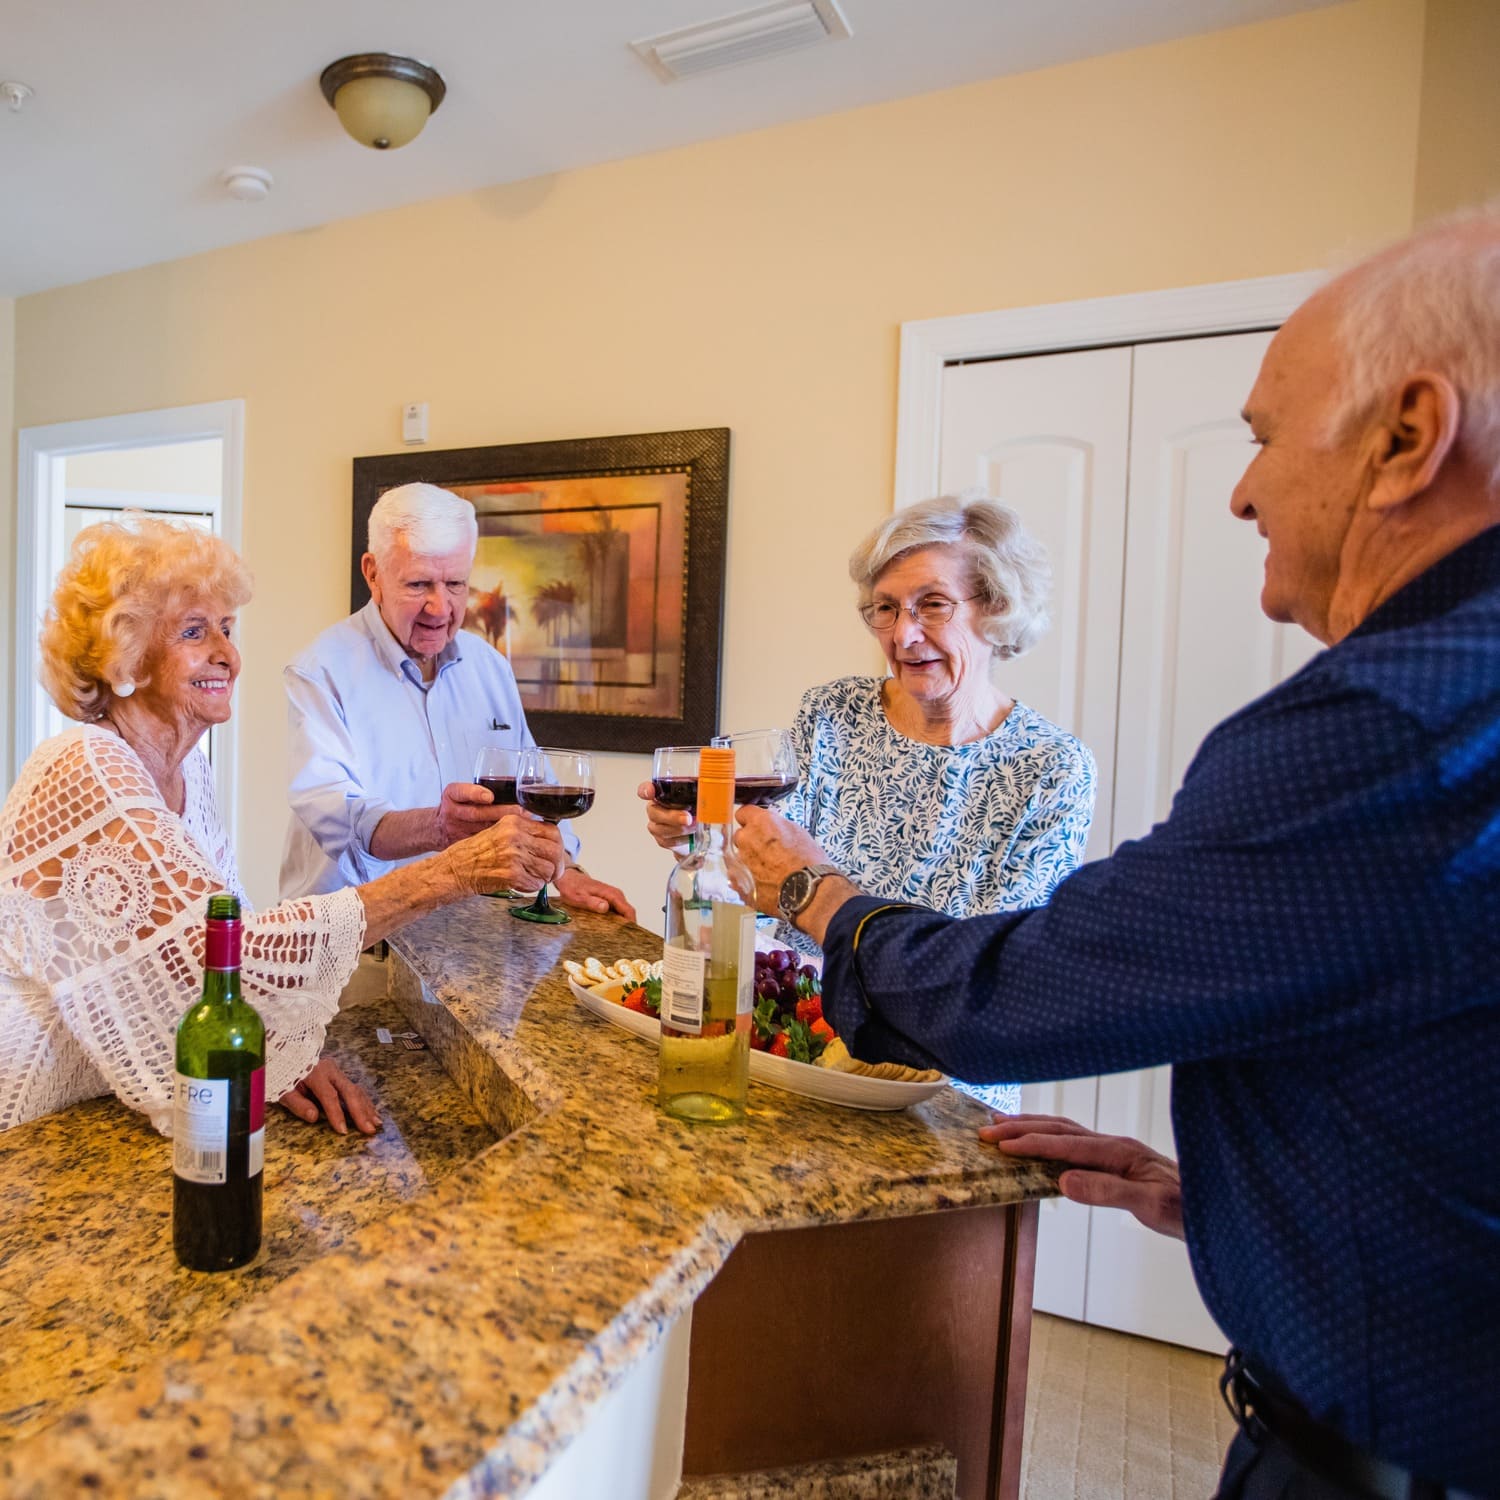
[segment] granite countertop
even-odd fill
[[[250,1268],[211,1278],[179,1270],[171,1257],[168,1146],[113,1100],[97,1100],[0,1135],[0,1485],[6,1495],[48,1496],[87,1490],[170,1496],[267,1490],[343,1493],[355,1473],[364,1496],[522,1495],[672,1321],[687,1309],[746,1232],[1050,1197],[1054,1178],[1045,1167],[1002,1159],[976,1141],[983,1110],[950,1090],[897,1115],[846,1111],[752,1085],[749,1119],[732,1127],[686,1126],[656,1109],[654,1048],[582,1010],[560,970],[562,958],[654,956],[661,940],[616,919],[575,913],[571,926],[541,927],[510,920],[502,904],[475,899],[422,919],[395,939],[393,998],[341,1013],[333,1045],[374,1090],[385,1121],[375,1138],[337,1137],[273,1110],[267,1158],[266,1246]],[[371,1042],[375,1025],[419,1031],[433,1050],[415,1053]]]

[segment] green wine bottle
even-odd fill
[[[264,1141],[265,1029],[258,1012],[242,998],[239,972],[241,939],[240,905],[235,895],[213,894],[208,903],[204,977],[201,997],[183,1016],[177,1029],[174,1119],[174,1246],[179,1263],[193,1270],[220,1271],[244,1265],[257,1255],[261,1239]]]

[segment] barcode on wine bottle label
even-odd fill
[[[706,956],[694,950],[668,944],[663,949],[661,1010],[664,1022],[679,1032],[702,1034]]]
[[[227,1181],[227,1155],[231,1083],[230,1079],[203,1079],[189,1077],[178,1072],[175,1079],[173,1131],[174,1145],[173,1173],[185,1181],[201,1184],[221,1184]]]

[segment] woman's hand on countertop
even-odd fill
[[[380,1129],[382,1122],[366,1092],[347,1077],[332,1058],[324,1056],[294,1088],[281,1095],[280,1102],[287,1110],[308,1123],[317,1124],[321,1114],[336,1133],[347,1134],[346,1116],[362,1134],[371,1135]]]
[[[1146,1227],[1179,1240],[1184,1237],[1179,1170],[1175,1161],[1133,1138],[1100,1134],[1066,1118],[1023,1114],[1012,1116],[996,1115],[991,1125],[979,1128],[980,1139],[998,1146],[1005,1154],[1039,1158],[1069,1164],[1058,1180],[1059,1189],[1068,1200],[1091,1206],[1117,1207],[1129,1211]]]

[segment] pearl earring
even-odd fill
[[[114,695],[121,698],[128,698],[135,692],[136,686],[134,682],[128,679],[113,686]]]

